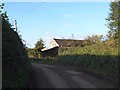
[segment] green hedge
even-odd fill
[[[2,75],[2,87],[5,88],[22,88],[26,86],[28,77],[29,77],[30,71],[31,66],[28,59],[27,53],[22,42],[20,37],[19,37],[18,33],[14,31],[11,27],[11,26],[8,21],[7,21],[3,19],[2,22],[2,49],[3,47],[2,52],[2,72],[3,70]]]
[[[64,48],[60,48],[59,53],[58,62],[66,65],[69,65],[77,67],[84,67],[89,68],[96,71],[97,72],[101,72],[99,73],[109,75],[115,78],[118,78],[119,69],[118,64],[118,49],[117,47],[113,47],[107,46],[105,42],[103,43],[101,43],[87,46],[83,47],[78,47]]]

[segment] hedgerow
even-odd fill
[[[26,87],[27,82],[30,72],[30,68],[31,66],[29,62],[26,50],[17,32],[12,29],[11,26],[8,21],[6,21],[3,17],[2,19],[2,88],[21,88]]]
[[[60,48],[59,53],[58,62],[63,64],[65,65],[69,65],[74,66],[79,68],[80,67],[84,67],[94,70],[96,72],[100,72],[100,74],[103,74],[108,75],[112,77],[117,79],[118,77],[119,70],[118,63],[118,47],[107,46],[109,45],[105,44],[109,42],[102,42],[98,44],[96,44],[88,45],[84,47],[74,47],[64,48]]]

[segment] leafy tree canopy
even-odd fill
[[[2,17],[4,19],[8,21],[9,19],[7,13],[7,11],[3,12],[4,4],[3,2],[1,5],[0,3],[0,14]]]
[[[40,38],[35,45],[35,49],[40,50],[43,48],[44,48],[44,43],[43,39]]]
[[[109,30],[107,35],[109,39],[114,38],[112,39],[117,39],[118,37],[118,31],[120,31],[120,28],[118,28],[119,22],[120,24],[120,18],[119,20],[120,14],[120,1],[116,2],[111,2],[110,7],[110,12],[107,18],[106,19],[108,22],[108,28],[111,30]]]
[[[98,43],[102,41],[103,37],[103,35],[93,35],[91,36],[87,36],[85,39],[86,43],[85,41],[85,45],[89,45]]]

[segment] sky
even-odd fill
[[[107,21],[104,19],[108,17],[109,9],[110,8],[109,6],[110,2],[6,2],[4,7],[4,11],[7,11],[10,21],[11,24],[14,24],[14,20],[17,20],[18,30],[20,35],[22,35],[23,41],[24,39],[27,43],[27,46],[33,48],[36,42],[41,38],[45,41],[45,44],[47,47],[52,39],[52,38],[67,39],[71,38],[76,39],[83,39],[88,36],[90,36],[94,34],[100,35],[101,34],[106,35],[109,29],[106,27]]]

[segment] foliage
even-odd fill
[[[83,44],[88,45],[99,43],[102,41],[103,37],[103,35],[93,35],[91,36],[87,36],[87,38],[85,38],[85,43]]]
[[[112,38],[117,39],[118,37],[118,31],[120,31],[120,28],[118,28],[118,25],[120,22],[119,18],[120,16],[119,17],[120,11],[120,1],[116,2],[111,2],[110,7],[110,12],[108,18],[105,19],[108,21],[108,28],[110,29],[107,36],[111,39]]]
[[[44,41],[40,38],[35,45],[35,49],[40,51],[43,47],[44,49]]]
[[[26,51],[22,42],[17,32],[16,32],[12,29],[10,24],[9,21],[8,22],[4,16],[2,18],[2,72],[3,70],[2,75],[3,75],[2,78],[2,87],[5,88],[21,88],[25,87],[26,83],[27,85],[27,80],[29,76],[30,72],[30,65]]]
[[[40,38],[36,43],[34,48],[28,48],[26,49],[28,54],[29,58],[38,58],[38,59],[42,57],[41,54],[41,49],[44,48],[44,41]]]
[[[107,40],[106,42],[102,42],[98,44],[94,44],[83,47],[79,47],[67,48],[60,48],[59,53],[59,55],[62,55],[73,54],[71,55],[76,54],[80,55],[83,54],[87,54],[94,55],[92,54],[97,55],[118,55],[118,48],[117,47],[109,46],[108,42],[109,43]]]
[[[2,13],[2,9],[3,9],[4,4],[3,2],[0,6],[0,15]]]
[[[106,41],[107,42],[102,42],[98,44],[86,45],[88,46],[82,47],[78,47],[64,48],[60,48],[59,53],[58,61],[57,62],[67,65],[74,66],[78,68],[81,67],[86,67],[86,68],[94,70],[96,72],[100,72],[101,76],[102,74],[109,75],[112,77],[117,78],[118,74],[118,49],[117,47],[109,46],[108,47],[108,42]]]
[[[39,51],[33,48],[31,49],[32,48],[27,48],[27,51],[29,58],[40,58],[41,57],[40,52],[37,52]]]
[[[9,19],[7,15],[7,11],[3,12],[4,4],[3,2],[0,6],[0,14],[2,17],[3,18],[8,21]]]

